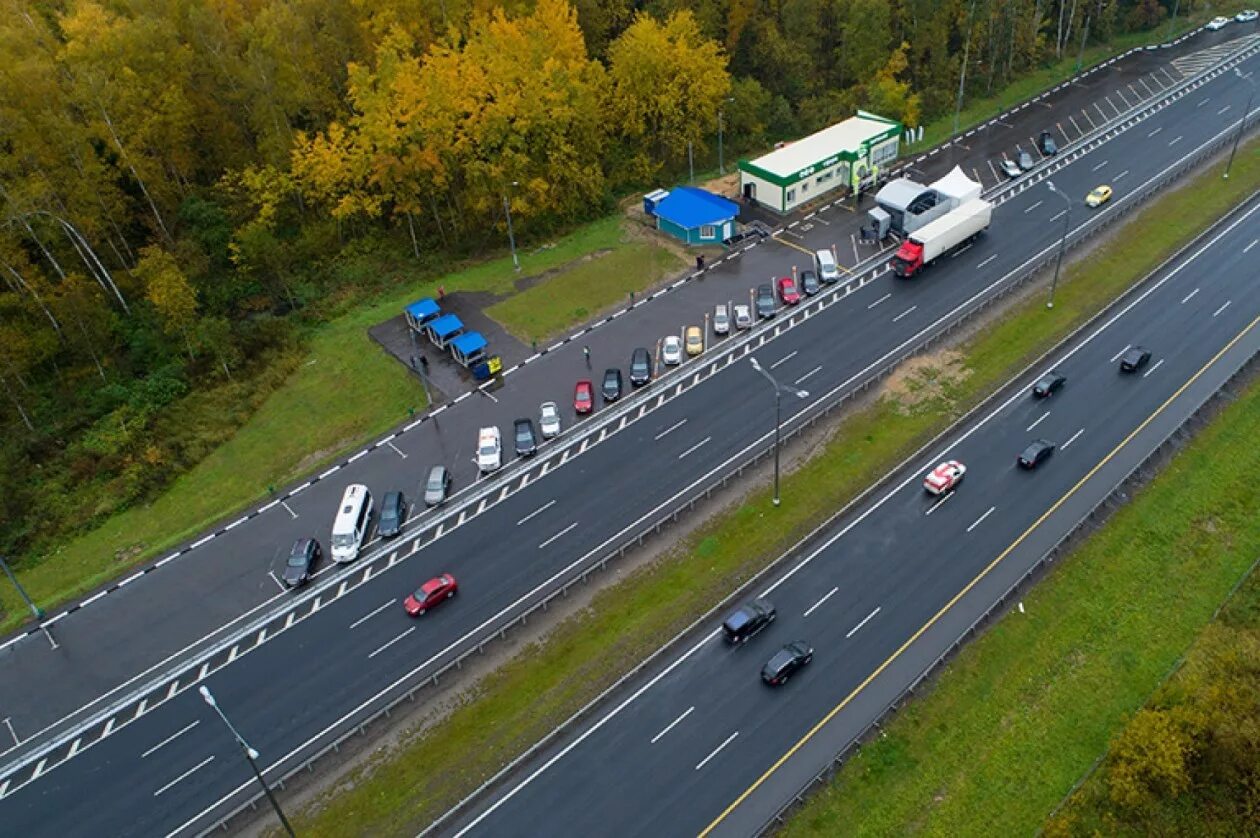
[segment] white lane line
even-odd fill
[[[978,264],[977,268],[982,268],[997,258],[997,254],[993,254]]]
[[[896,322],[910,314],[917,309],[917,305],[915,305],[906,310],[892,319],[892,322]]]
[[[1113,182],[1117,181],[1121,179],[1126,176],[1129,172],[1129,170],[1125,170],[1113,177]]]
[[[1026,429],[1026,431],[1030,432],[1050,415],[1050,411],[1046,411],[1043,415],[1036,420],[1029,426]]]
[[[368,655],[369,659],[373,658],[407,636],[415,630],[414,625],[405,630],[399,635],[386,643]]]
[[[203,761],[174,779],[153,793],[155,798],[209,763],[214,760],[214,755],[208,757]]]
[[[695,770],[699,770],[714,757],[732,741],[738,736],[738,731],[735,731],[713,751],[695,766]]]
[[[1109,160],[1104,160],[1099,163],[1094,165],[1091,170],[1095,172],[1108,165]]]
[[[817,373],[823,368],[822,365],[817,366],[794,381],[794,384],[798,385],[800,384]]]
[[[197,726],[201,721],[195,720],[187,725],[183,728],[158,743],[141,754],[141,759],[145,758],[183,734]]]
[[[1198,103],[1197,102],[1196,108],[1200,108],[1209,103],[1212,97],[1206,97]]]
[[[1196,288],[1181,301],[1182,304],[1188,303],[1187,302],[1199,293],[1200,288]]]
[[[879,613],[882,607],[877,607],[845,635],[847,640],[859,631],[862,627]]]
[[[951,490],[935,503],[927,510],[924,512],[925,516],[930,514],[954,496],[955,492]]]
[[[973,530],[995,510],[995,507],[991,507],[965,530],[970,533]]]
[[[1026,208],[1023,212],[1026,214],[1033,211],[1042,205],[1045,202],[1040,200]]]
[[[1222,115],[1226,113],[1231,107],[1231,105],[1226,105],[1216,112],[1218,115]]]
[[[394,604],[396,600],[391,599],[352,623],[349,627],[351,629],[355,628],[380,612]]]
[[[1080,437],[1084,430],[1084,428],[1081,428],[1061,446],[1062,450],[1067,448],[1079,437]]]
[[[654,438],[654,440],[658,441],[668,434],[686,424],[688,420],[684,418],[657,434]]]
[[[1250,251],[1260,240],[1259,238],[1258,240],[1254,240],[1245,247],[1242,251],[1244,254]]]
[[[973,245],[969,243],[960,249],[955,251],[951,254],[949,258],[956,258],[972,248]]]
[[[1227,301],[1214,312],[1212,316],[1215,318],[1228,308],[1232,301]]]
[[[1147,377],[1153,373],[1161,366],[1165,359],[1159,359],[1143,376],[1143,378]]]
[[[1049,219],[1050,222],[1053,222],[1067,213],[1066,209],[1061,210]]]
[[[1125,345],[1125,347],[1115,354],[1110,360],[1111,363],[1113,363],[1121,357],[1131,346],[1131,345]]]
[[[650,744],[654,744],[667,734],[671,730],[693,712],[695,707],[691,706],[672,722],[663,729],[654,737],[650,740]]]
[[[888,299],[892,296],[890,292],[881,297],[877,300],[871,303],[867,306],[868,310],[872,309]]]
[[[798,354],[799,350],[794,350],[782,358],[770,365],[770,369],[774,369],[793,358]]]
[[[1162,131],[1162,127],[1158,127],[1148,133],[1148,138],[1152,138],[1158,134]]]
[[[1182,136],[1179,135],[1179,136],[1175,138],[1168,143],[1169,147],[1170,147],[1174,145],[1182,139]]]
[[[707,437],[690,447],[680,454],[678,455],[677,459],[682,459],[706,444],[711,440],[711,437]]]
[[[519,520],[516,525],[520,526],[551,507],[556,504],[557,500],[554,499]]]
[[[815,610],[823,604],[835,594],[838,592],[838,587],[833,587],[829,592],[811,606],[804,612],[803,616],[807,617]]]
[[[539,549],[543,549],[555,541],[573,530],[578,524],[578,522],[574,522],[563,530],[545,541],[539,545]]]

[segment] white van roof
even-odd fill
[[[833,255],[830,250],[825,249],[816,250],[816,255],[820,262],[826,264],[835,264],[835,260]]]
[[[333,533],[354,531],[360,507],[365,503],[368,496],[368,490],[366,486],[361,484],[351,484],[345,489],[333,526]]]

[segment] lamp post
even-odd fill
[[[725,174],[724,165],[723,135],[724,129],[723,110],[720,106],[717,113],[718,131],[719,169],[720,176]],[[724,103],[734,101],[734,97],[728,97],[723,100]]]
[[[781,394],[785,392],[794,395],[801,400],[809,397],[809,392],[782,385],[765,369],[761,366],[755,358],[750,357],[750,362],[754,369],[769,381],[775,392],[775,430],[774,453],[774,484],[773,505],[777,507],[780,503],[780,452],[781,430]]]
[[[1051,181],[1046,181],[1050,191],[1059,196],[1065,201],[1064,226],[1058,255],[1056,261],[1055,273],[1052,282],[1047,308],[1052,310],[1054,303],[1054,296],[1060,273],[1063,256],[1066,244],[1066,239],[1069,231],[1071,200],[1068,196],[1056,188]]]
[[[259,753],[250,746],[236,730],[217,703],[214,697],[207,686],[201,685],[198,690],[206,703],[216,712],[232,734],[243,753],[258,782],[262,787],[286,831],[291,838],[295,838],[294,830],[285,816],[278,802],[263,777],[256,763]]]
[[[4,557],[0,555],[0,567],[8,577],[36,620],[40,629],[48,640],[53,650],[59,648],[49,629],[43,622],[46,613],[32,601],[9,566]]]
[[[521,268],[515,244],[508,194],[504,191],[503,196],[503,204],[505,213],[511,253],[515,269],[518,273]],[[519,182],[513,180],[510,186],[514,187],[519,186]]]
[[[1238,68],[1234,68],[1234,74],[1241,79],[1247,81],[1251,89],[1243,115],[1239,125],[1239,129],[1235,137],[1225,171],[1223,175],[1223,179],[1228,179],[1232,164],[1251,109],[1256,87],[1254,81],[1250,78],[1250,74],[1243,74]]]

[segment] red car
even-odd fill
[[[924,487],[926,492],[933,495],[941,495],[957,487],[962,481],[966,472],[966,466],[958,461],[951,460],[940,464],[925,478]]]
[[[574,406],[575,412],[579,415],[584,415],[592,412],[594,403],[593,396],[593,388],[590,380],[579,380],[576,385],[574,395]]]
[[[777,287],[779,295],[783,303],[787,305],[795,305],[800,302],[801,296],[793,279],[789,277],[783,277],[777,280]]]
[[[418,589],[407,597],[404,604],[407,614],[414,617],[423,615],[429,610],[457,593],[458,586],[453,576],[449,574],[443,574],[427,581]]]

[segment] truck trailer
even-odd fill
[[[942,255],[975,238],[990,225],[993,205],[981,199],[972,199],[956,209],[919,229],[904,241],[892,259],[893,270],[899,277],[911,277]]]

